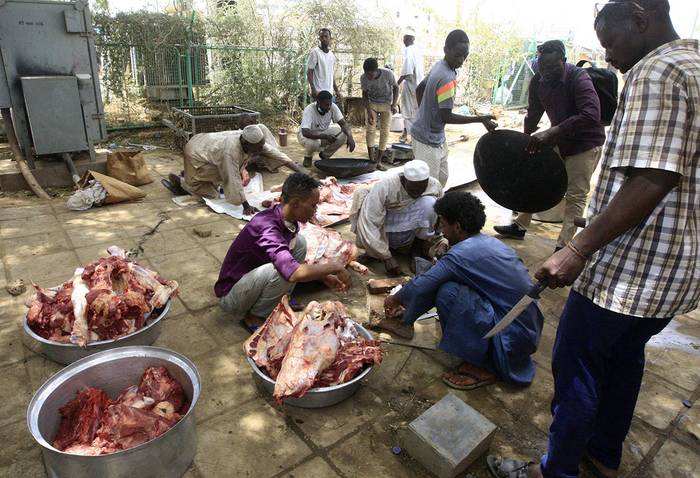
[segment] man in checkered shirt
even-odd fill
[[[535,275],[553,288],[574,284],[558,325],[552,365],[555,387],[548,450],[539,465],[488,456],[489,467],[496,477],[578,477],[579,462],[585,457],[602,476],[616,476],[643,376],[645,344],[676,316],[696,309],[700,296],[700,244],[698,230],[700,215],[700,52],[697,40],[680,40],[670,20],[668,0],[619,0],[606,3],[596,18],[595,29],[610,64],[627,74],[621,100],[606,140],[600,177],[589,208],[588,226],[566,247],[549,258]]]

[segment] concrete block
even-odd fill
[[[453,478],[462,472],[489,448],[497,427],[485,417],[450,392],[445,397],[413,421],[409,425],[401,434],[400,441],[404,450],[425,467],[440,478]]]

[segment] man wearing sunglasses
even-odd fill
[[[700,301],[700,109],[700,46],[697,40],[680,39],[670,20],[668,0],[611,1],[604,5],[595,21],[596,33],[609,63],[628,75],[604,150],[600,175],[588,212],[588,225],[563,249],[552,255],[534,275],[552,288],[573,285],[558,326],[552,361],[555,388],[547,454],[538,465],[490,456],[486,460],[493,475],[500,478],[578,477],[580,460],[587,459],[599,476],[617,477],[624,443],[631,423],[644,372],[644,350],[647,342],[666,327],[673,317],[693,311]]]

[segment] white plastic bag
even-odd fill
[[[101,206],[105,199],[107,194],[103,186],[97,180],[90,180],[88,186],[75,192],[67,201],[67,207],[72,210],[78,211],[87,210],[94,206]]]

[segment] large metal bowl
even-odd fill
[[[144,327],[120,338],[109,340],[90,342],[83,348],[70,343],[61,343],[48,340],[35,333],[29,326],[25,317],[23,324],[25,334],[39,343],[42,354],[52,361],[66,365],[93,354],[103,351],[125,346],[152,345],[161,333],[161,320],[168,313],[171,304],[169,300],[154,320],[146,316],[146,323]]]
[[[201,379],[193,363],[180,354],[161,348],[141,346],[137,347],[126,347],[100,352],[73,363],[56,374],[40,387],[30,402],[27,413],[28,429],[41,447],[46,471],[49,478],[146,478],[179,477],[186,472],[194,458],[196,450],[195,408],[201,391]],[[124,389],[139,382],[144,370],[151,366],[164,366],[175,379],[179,381],[190,404],[188,412],[175,426],[159,437],[136,447],[113,454],[96,456],[84,456],[69,454],[58,450],[51,445],[60,424],[59,408],[75,398],[77,392],[86,387],[102,388],[111,398],[116,398]]]
[[[347,158],[332,158],[330,159],[321,159],[314,162],[314,166],[318,169],[337,178],[349,178],[354,177],[377,170],[376,169],[376,162],[361,159]]]
[[[313,388],[300,398],[289,398],[284,401],[284,404],[302,408],[319,408],[328,407],[337,404],[354,395],[359,388],[363,379],[366,378],[373,368],[373,366],[369,366],[354,378],[347,382],[336,386]],[[265,389],[271,394],[274,392],[275,381],[265,374],[250,357],[246,357],[249,364]],[[373,339],[372,335],[363,327],[357,323],[353,321],[359,332],[360,336],[369,340]]]

